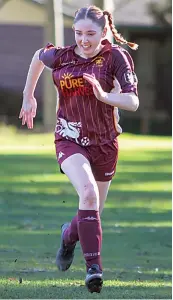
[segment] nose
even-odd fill
[[[82,37],[82,42],[83,44],[88,42],[87,37],[85,36]]]

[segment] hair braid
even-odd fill
[[[114,25],[113,22],[112,14],[107,11],[103,11],[103,14],[106,15],[107,15],[109,24],[109,26],[114,37],[117,42],[121,44],[127,44],[131,49],[136,50],[138,49],[138,45],[134,43],[126,41],[121,34],[119,34]]]
[[[75,12],[75,17],[76,17],[80,9],[77,9]]]

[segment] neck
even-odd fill
[[[85,59],[90,58],[96,56],[101,50],[103,47],[103,45],[100,45],[100,47],[94,51],[94,53],[87,55],[86,55],[80,51],[80,50],[77,46],[75,50],[76,54],[77,54],[83,58],[87,58]]]

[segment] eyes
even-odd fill
[[[94,33],[89,33],[86,35],[90,36],[94,36],[96,34]],[[77,34],[75,35],[82,36],[82,33],[80,32],[74,32]]]

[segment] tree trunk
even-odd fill
[[[64,38],[63,40],[64,34],[63,22],[62,9],[62,1],[60,0],[59,1],[53,0],[48,0],[50,1],[46,1],[46,16],[45,31],[44,36],[45,44],[48,42],[52,42],[54,45],[59,46],[63,46],[64,42]],[[44,130],[46,131],[50,131],[54,130],[56,122],[56,111],[57,97],[57,93],[52,80],[52,75],[50,71],[51,70],[46,70],[45,69],[43,77],[44,76],[43,82],[44,80],[43,89],[43,120]]]

